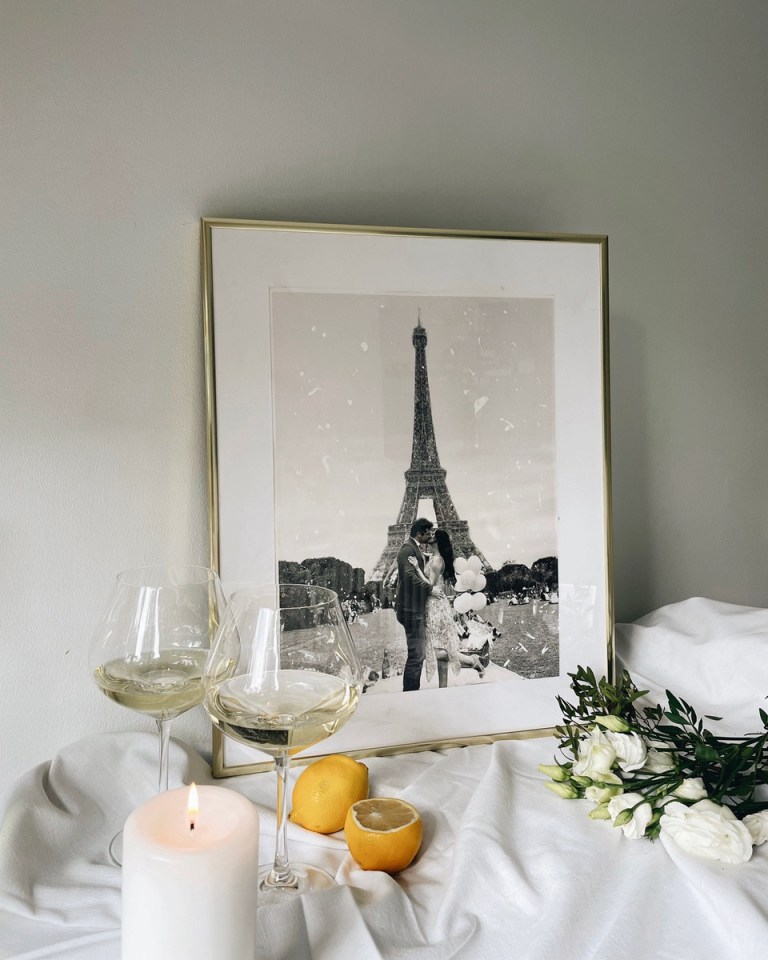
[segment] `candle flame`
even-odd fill
[[[189,820],[190,831],[195,829],[195,821],[199,811],[199,806],[198,791],[194,781],[190,786],[188,797],[187,812]]]

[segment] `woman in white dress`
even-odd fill
[[[425,566],[425,572],[420,571],[415,557],[409,560],[423,579],[439,589],[442,596],[428,596],[425,613],[425,631],[426,645],[425,669],[427,681],[431,680],[437,668],[439,687],[447,687],[449,667],[457,675],[463,666],[477,670],[481,679],[486,671],[479,656],[465,653],[459,649],[459,638],[450,598],[454,595],[455,573],[453,563],[453,550],[448,533],[437,528],[434,540],[430,545],[433,551]]]

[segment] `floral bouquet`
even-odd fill
[[[749,860],[753,847],[768,840],[768,799],[757,799],[758,789],[768,783],[768,713],[758,710],[763,732],[739,738],[718,738],[704,726],[703,719],[717,721],[720,717],[699,718],[691,706],[666,690],[668,705],[639,706],[637,702],[649,692],[638,690],[625,670],[613,685],[604,678],[597,681],[592,670],[579,667],[571,676],[576,705],[557,697],[564,723],[556,728],[560,751],[567,759],[538,767],[552,780],[545,785],[564,799],[584,798],[595,803],[588,816],[596,820],[609,820],[629,838],[665,836],[690,853],[706,859],[734,863]]]

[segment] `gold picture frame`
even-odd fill
[[[363,757],[546,735],[559,720],[555,697],[568,693],[568,673],[580,664],[612,677],[614,660],[611,556],[608,343],[608,244],[605,236],[529,234],[203,218],[201,228],[211,563],[228,589],[240,583],[273,580],[281,568],[340,590],[360,644],[377,660],[368,674],[371,686],[352,720],[328,742],[298,758],[300,763],[334,751]],[[464,552],[477,553],[488,576],[488,620],[470,612],[464,633],[492,637],[486,677],[460,675],[446,690],[425,686],[416,698],[395,691],[385,665],[403,655],[405,641],[388,606],[392,596],[383,571],[421,493],[417,508],[431,503]],[[213,729],[215,776],[257,772],[273,765],[269,758]],[[424,423],[424,385],[419,386],[419,363],[423,366],[432,447],[447,448],[442,462],[418,463],[413,423],[403,424],[410,389],[414,420]],[[454,506],[446,487],[445,473],[460,490]],[[474,490],[463,482],[469,464],[476,477]]]

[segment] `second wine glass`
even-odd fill
[[[274,584],[266,587],[243,590],[233,593],[206,665],[206,707],[214,724],[225,734],[274,756],[278,778],[275,862],[260,871],[261,891],[270,899],[335,885],[333,877],[315,867],[289,862],[286,832],[288,767],[293,755],[333,735],[355,711],[362,688],[362,668],[336,593],[328,589],[308,584]]]

